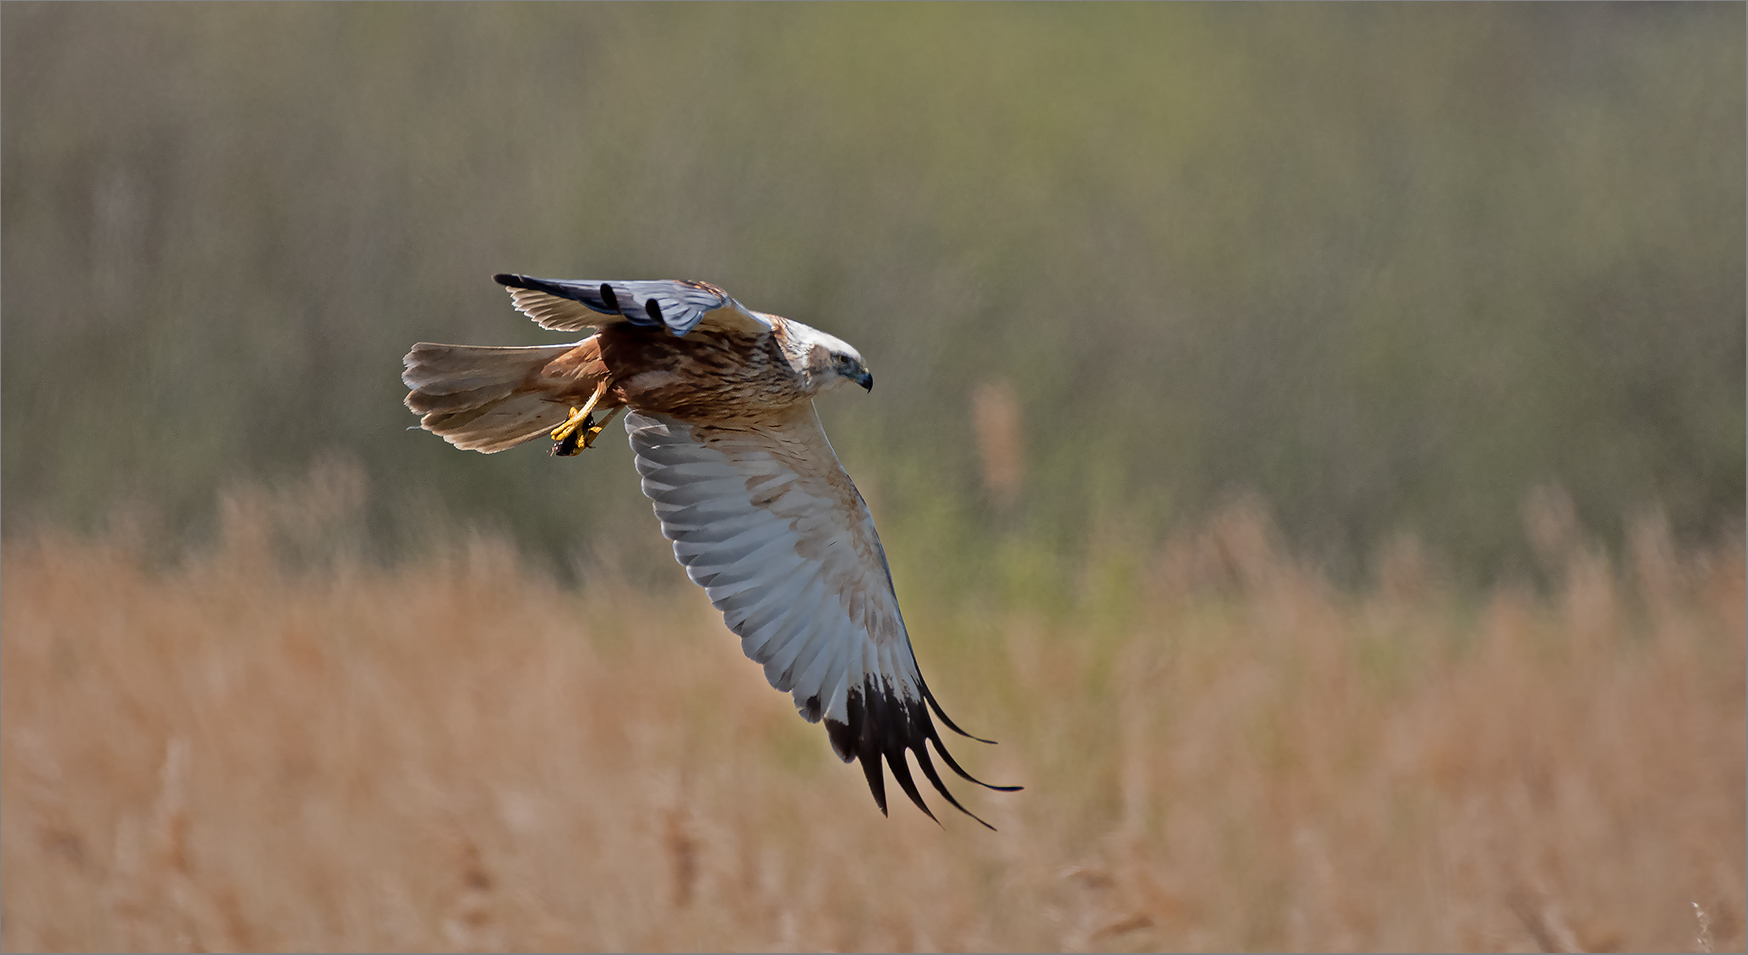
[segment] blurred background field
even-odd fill
[[[229,497],[218,549],[171,572],[149,570],[138,537],[17,541],[4,552],[0,658],[0,864],[6,949],[367,950],[487,949],[876,950],[943,949],[1732,950],[1743,944],[1745,574],[1740,541],[1714,552],[1677,554],[1665,525],[1645,519],[1618,569],[1549,507],[1551,594],[1503,587],[1479,602],[1442,587],[1410,549],[1395,552],[1385,582],[1361,595],[1335,588],[1284,549],[1258,509],[1235,505],[1129,573],[1111,571],[1061,618],[992,603],[911,601],[906,609],[930,683],[955,718],[1001,742],[952,746],[973,773],[1029,788],[1011,795],[954,787],[999,833],[943,811],[941,828],[901,801],[883,820],[860,779],[747,663],[700,592],[668,600],[605,578],[566,589],[491,538],[465,539],[393,568],[355,563],[341,546],[298,571],[275,563],[275,549],[308,546],[311,526],[346,523],[342,474],[298,488]]]
[[[127,501],[160,511],[168,535],[208,532],[212,494],[230,478],[300,474],[314,455],[342,448],[384,489],[366,526],[392,552],[437,508],[506,530],[566,570],[594,541],[650,536],[623,446],[575,463],[537,461],[541,448],[480,459],[406,428],[398,359],[415,340],[527,345],[557,340],[514,313],[489,274],[708,278],[757,307],[813,322],[859,345],[879,377],[878,393],[826,403],[827,426],[856,478],[885,508],[893,548],[956,558],[936,576],[955,587],[996,572],[977,559],[991,530],[1016,531],[1071,562],[1103,520],[1151,541],[1245,489],[1272,502],[1287,538],[1349,576],[1365,568],[1378,539],[1412,531],[1476,580],[1532,569],[1516,516],[1522,494],[1541,483],[1565,487],[1587,529],[1618,544],[1626,512],[1656,502],[1682,540],[1705,539],[1743,510],[1744,486],[1744,16],[1739,5],[1356,7],[847,7],[7,5],[4,14],[4,479],[8,530],[36,520],[90,527]],[[982,384],[1009,389],[1019,409],[1027,471],[1007,513],[983,491],[972,437],[971,394]],[[657,545],[647,572],[671,576]]]
[[[1380,5],[309,5],[8,3],[0,7],[0,526],[4,550],[0,946],[29,947],[1412,947],[1741,947],[1743,936],[1743,561],[1748,96],[1742,4]],[[1003,745],[959,748],[973,769],[1028,792],[973,797],[1003,833],[876,814],[858,780],[737,652],[661,542],[621,440],[561,461],[537,446],[481,457],[407,428],[399,361],[412,342],[546,343],[488,276],[504,270],[568,277],[694,277],[849,339],[867,356],[880,387],[820,408],[838,451],[875,511],[926,672],[954,716]]]

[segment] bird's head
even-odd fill
[[[846,382],[851,382],[871,391],[873,379],[857,349],[840,339],[797,322],[791,322],[790,335],[802,360],[796,363],[799,369],[810,381],[816,393],[830,390]]]

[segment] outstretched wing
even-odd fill
[[[930,716],[931,709],[949,728],[968,737],[943,713],[919,672],[899,610],[887,564],[867,507],[838,462],[809,403],[788,421],[771,426],[692,425],[661,415],[633,412],[625,420],[644,490],[690,579],[704,588],[749,657],[762,664],[772,686],[792,693],[800,713],[811,723],[824,717],[832,747],[843,761],[860,760],[877,805],[886,813],[882,758],[906,794],[933,819],[910,774],[904,751],[912,752],[926,777],[950,804],[976,819],[945,787],[930,758],[927,742],[957,775],[983,786],[948,754]]]
[[[546,329],[572,331],[624,321],[647,327],[665,326],[674,336],[683,336],[701,324],[749,334],[769,332],[772,323],[748,310],[717,287],[708,283],[677,280],[647,281],[553,280],[513,274],[496,274],[494,280],[509,288],[515,307]]]

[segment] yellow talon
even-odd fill
[[[563,441],[567,438],[579,427],[588,423],[590,416],[590,409],[587,405],[583,408],[573,408],[567,421],[562,424],[551,432],[550,436],[553,441]]]
[[[618,414],[617,408],[599,425],[594,422],[591,413],[611,384],[611,376],[602,380],[589,400],[580,408],[573,408],[566,421],[550,433],[550,437],[556,444],[553,453],[566,456],[576,453],[577,442],[572,439],[579,426],[585,430],[581,444],[583,448],[589,447],[608,421]]]

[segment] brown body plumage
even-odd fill
[[[606,326],[591,341],[597,342],[602,367],[614,378],[608,392],[616,402],[635,410],[665,414],[686,421],[762,420],[783,413],[812,397],[802,376],[796,372],[782,351],[784,320],[777,319],[771,334],[760,338],[733,332],[715,334],[698,330],[680,339],[658,330],[628,325]]]

